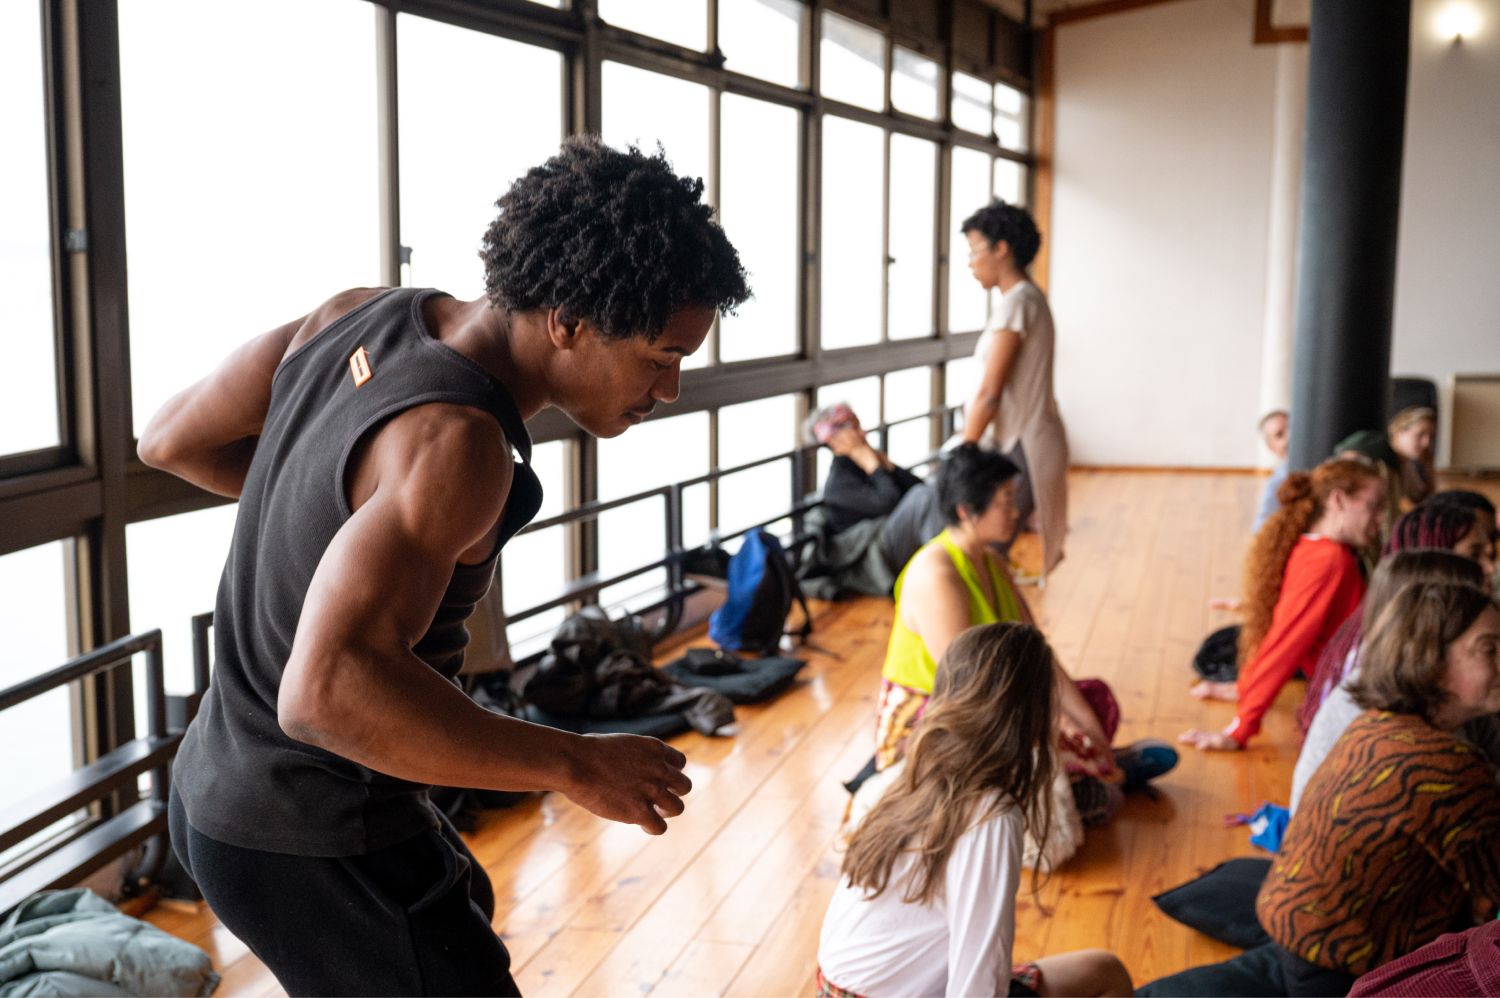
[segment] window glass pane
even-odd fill
[[[1025,205],[1027,201],[1026,194],[1026,169],[1023,165],[1010,160],[997,158],[994,162],[994,196],[1013,204]]]
[[[502,604],[508,613],[520,610],[562,593],[570,560],[568,545],[568,527],[561,526],[514,538],[508,542],[501,556]],[[572,444],[567,441],[554,441],[534,446],[532,454],[532,467],[543,488],[543,502],[536,519],[544,519],[560,514],[565,506],[567,465]],[[536,641],[528,644],[530,638],[543,644],[566,614],[565,608],[558,608],[507,627],[507,638],[517,656],[525,655],[537,647]]]
[[[894,109],[934,120],[940,117],[939,86],[941,67],[937,62],[897,45],[893,53],[891,88],[891,102]]]
[[[998,82],[995,87],[995,106],[994,129],[998,140],[1003,147],[1024,152],[1029,146],[1026,127],[1029,100],[1021,91]]]
[[[725,362],[796,353],[797,349],[798,214],[798,111],[788,108],[726,93],[721,102],[720,219],[749,274],[755,296],[740,306],[737,315],[720,319],[720,359]]]
[[[719,0],[719,44],[725,55],[728,69],[792,87],[802,86],[801,59],[801,40],[806,8],[800,0]]]
[[[956,71],[953,75],[951,110],[953,124],[957,127],[983,135],[989,135],[992,125],[992,87],[987,81]]]
[[[878,111],[884,110],[886,43],[883,33],[826,10],[821,16],[820,75],[821,92],[826,97]]]
[[[703,411],[680,416],[649,420],[617,437],[598,441],[597,456],[600,499],[605,501],[629,495],[657,485],[675,483],[706,474],[708,470],[708,414]]]
[[[402,13],[398,19],[401,242],[411,249],[411,265],[404,275],[406,285],[438,287],[465,301],[484,294],[484,274],[478,251],[482,235],[495,213],[495,202],[513,181],[557,151],[562,134],[562,56],[556,52]],[[500,101],[485,112],[485,128],[473,128],[473,105],[454,96],[487,92],[525,94],[525,100]]]
[[[930,456],[933,450],[930,440],[930,418],[923,418],[891,427],[888,431],[888,447],[887,454],[893,462],[904,467],[908,467]]]
[[[502,551],[500,560],[503,608],[510,615],[562,594],[565,588],[568,561],[567,526],[558,526],[512,538]],[[523,656],[543,647],[566,615],[566,607],[557,607],[523,620],[507,622],[507,639],[515,656]]]
[[[891,340],[927,336],[933,334],[934,244],[937,156],[936,143],[894,133],[891,137],[890,225],[888,285],[888,327]]]
[[[689,48],[701,50],[705,48],[707,37],[707,13],[706,0],[598,0],[599,15],[607,23]]]
[[[968,357],[949,361],[945,369],[945,406],[950,408],[956,406],[961,407],[965,406],[976,389],[981,373],[980,365],[974,357]],[[961,409],[954,416],[954,430],[960,429],[964,423]]]
[[[187,693],[192,689],[191,617],[214,610],[218,589],[233,534],[238,505],[233,504],[131,524],[126,529],[131,632],[137,633],[160,627],[163,633],[163,651],[168,692]],[[144,671],[136,672],[141,681],[136,689],[137,731],[146,732]]]
[[[602,576],[610,576],[639,567],[664,556],[667,546],[665,523],[665,499],[654,496],[604,513],[599,518],[599,571]],[[638,590],[656,583],[643,581],[646,576],[621,584]]]
[[[305,314],[339,289],[378,284],[378,167],[374,19],[367,3],[305,3],[300,0],[266,0],[250,8],[188,0],[155,0],[120,4],[121,84],[134,417],[137,431],[166,398],[213,367],[228,351],[248,338]],[[225,310],[225,297],[231,288],[254,288]],[[232,225],[232,238],[222,238],[214,220]]]
[[[931,408],[931,370],[925,366],[886,374],[884,378],[884,421],[889,422],[928,412]]]
[[[968,268],[969,245],[960,228],[963,220],[990,201],[990,157],[981,152],[956,146],[952,152],[952,184],[949,283],[949,330],[957,332],[978,330],[985,324],[987,312],[985,294]]]
[[[786,513],[792,504],[790,462],[780,461],[723,477],[719,483],[719,535],[729,534]]]
[[[0,272],[6,277],[5,292],[0,298],[0,327],[6,330],[5,362],[0,365],[0,456],[56,445],[60,440],[57,411],[48,190],[44,78],[40,6],[35,3],[11,3],[0,6],[0,84],[6,97],[0,103],[0,134],[5,136],[6,151],[0,158]]]
[[[718,417],[719,448],[718,453],[719,468],[725,469],[792,450],[796,445],[796,396],[783,395],[721,408]]]
[[[824,350],[879,342],[880,337],[882,276],[883,131],[877,127],[827,115],[823,120],[822,223],[820,341]]]
[[[6,652],[0,656],[0,690],[64,664],[69,659],[65,566],[69,548],[63,542],[57,542],[0,556],[0,591],[7,595],[0,603],[0,633],[5,634]],[[16,804],[73,771],[73,720],[68,688],[60,688],[0,713],[0,805],[0,812],[11,813]],[[0,855],[0,861],[25,851],[46,831]]]

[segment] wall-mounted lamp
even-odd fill
[[[1460,44],[1467,38],[1473,37],[1479,30],[1481,23],[1479,12],[1473,3],[1459,1],[1447,4],[1439,13],[1436,23],[1440,38],[1451,39],[1454,44]]]

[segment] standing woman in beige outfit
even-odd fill
[[[982,443],[1009,453],[1020,450],[1035,505],[1035,521],[1043,544],[1043,576],[1051,572],[1062,558],[1067,527],[1067,472],[1069,457],[1065,431],[1053,390],[1054,326],[1046,297],[1030,280],[1026,272],[1042,241],[1034,221],[1026,209],[995,200],[966,219],[961,226],[970,246],[969,268],[985,291],[998,287],[1001,299],[975,349],[982,368],[981,380],[966,406],[963,442]]]

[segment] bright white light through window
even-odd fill
[[[719,0],[719,47],[725,54],[726,68],[790,87],[800,87],[803,82],[801,68],[801,37],[806,20],[807,6],[799,0]]]
[[[822,15],[822,37],[820,45],[820,80],[822,93],[826,97],[874,110],[885,110],[885,88],[886,39],[882,33],[845,17],[826,11]]]
[[[49,224],[43,46],[38,3],[12,3],[0,5],[0,85],[5,96],[0,102],[0,135],[5,135],[5,154],[0,156],[0,271],[5,275],[5,293],[0,296],[0,327],[5,330],[5,362],[0,364],[0,456],[56,445],[59,441],[52,304],[51,241]]]
[[[888,335],[892,340],[930,336],[933,332],[934,246],[936,198],[937,144],[901,134],[892,134],[891,139],[890,221],[888,277]]]
[[[877,127],[827,115],[822,120],[823,134],[822,214],[820,266],[821,342],[824,350],[874,343],[880,340],[882,272],[883,131]]]

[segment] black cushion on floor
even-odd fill
[[[596,719],[585,717],[572,717],[553,714],[531,705],[526,705],[519,710],[517,716],[527,721],[579,734],[627,733],[664,739],[689,730],[690,726],[681,712],[625,718]]]
[[[1137,990],[1135,994],[1152,998],[1194,998],[1213,995],[1238,996],[1245,998],[1279,998],[1288,994],[1277,947],[1269,943],[1249,950],[1224,962],[1192,968],[1148,983]]]
[[[678,660],[664,667],[662,671],[675,681],[686,686],[710,688],[726,696],[735,704],[757,703],[777,696],[792,684],[797,674],[806,664],[803,660],[781,657],[768,657],[759,659],[739,659],[739,667],[744,671],[709,674],[694,671]]]
[[[1158,907],[1170,917],[1227,944],[1249,950],[1271,941],[1258,921],[1255,909],[1256,898],[1271,864],[1271,860],[1258,858],[1238,858],[1223,862],[1198,878],[1152,898]]]

